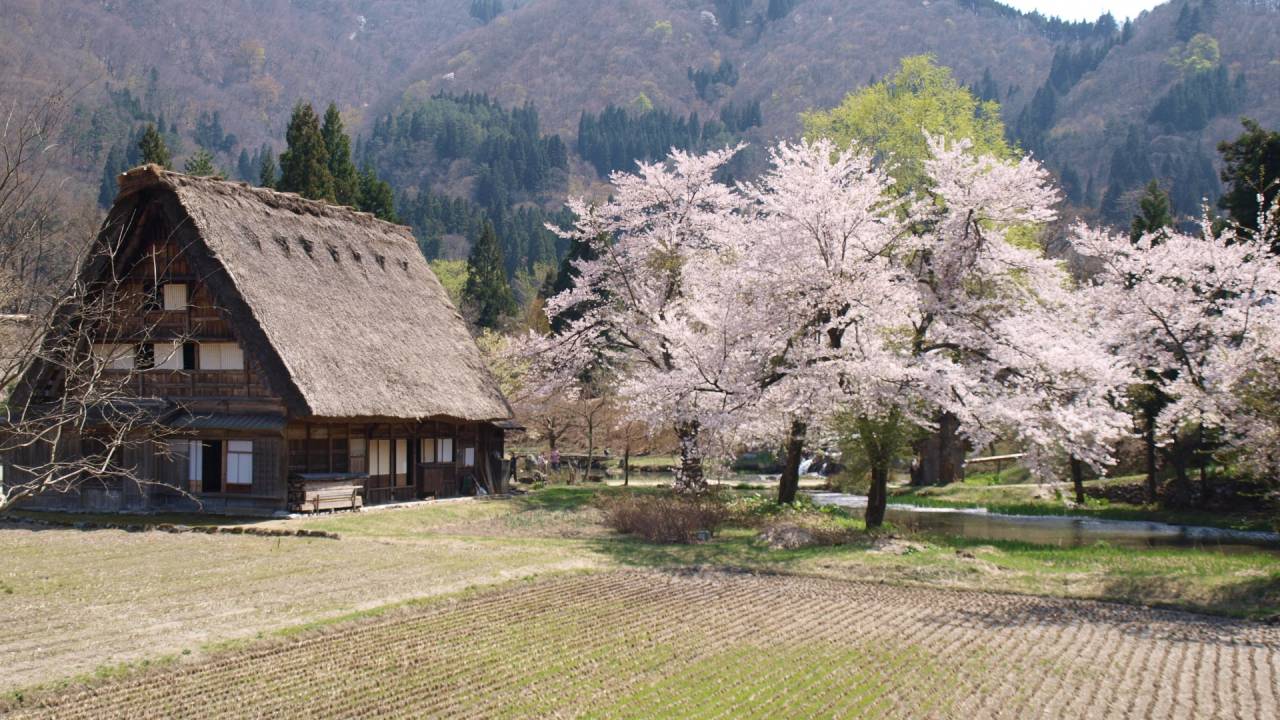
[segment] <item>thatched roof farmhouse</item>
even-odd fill
[[[96,242],[117,250],[82,270],[88,277],[121,276],[145,299],[134,319],[146,336],[122,362],[118,343],[103,354],[117,371],[137,374],[138,394],[167,402],[160,421],[180,438],[165,440],[171,456],[147,460],[161,484],[150,490],[106,487],[55,502],[80,507],[195,507],[232,512],[280,510],[304,497],[308,487],[347,484],[359,487],[365,504],[502,489],[503,424],[512,416],[464,322],[420,252],[410,230],[349,209],[239,183],[184,175],[145,165],[120,176],[120,192]]]

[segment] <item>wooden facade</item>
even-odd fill
[[[475,398],[476,414],[465,418],[436,410],[468,409],[465,397],[458,398],[459,373],[476,373],[478,353],[468,337],[459,340],[460,318],[444,296],[423,260],[401,260],[391,283],[428,282],[428,294],[411,287],[389,292],[410,299],[391,311],[399,329],[420,326],[424,353],[372,360],[352,350],[348,359],[328,345],[309,349],[271,323],[273,308],[254,308],[254,297],[273,289],[267,281],[245,288],[254,273],[230,265],[235,252],[280,253],[288,262],[276,261],[280,273],[315,272],[317,263],[332,262],[335,272],[348,272],[330,235],[350,243],[362,233],[401,251],[405,230],[352,212],[275,193],[148,169],[144,181],[119,200],[99,240],[113,233],[123,239],[119,256],[127,270],[119,280],[122,314],[92,351],[130,383],[138,397],[157,403],[157,423],[165,428],[164,438],[148,442],[125,461],[155,483],[140,487],[106,478],[86,485],[78,494],[39,499],[39,505],[80,509],[156,509],[254,513],[286,510],[290,480],[304,475],[327,474],[349,476],[362,485],[365,505],[504,490],[502,423],[510,413],[488,377],[466,379],[487,392]],[[186,214],[205,195],[221,198],[230,195],[282,224],[274,246],[252,237],[212,237]],[[309,351],[316,356],[315,363],[344,378],[339,399],[312,388],[336,383],[298,361],[310,362]],[[430,335],[444,335],[466,362],[441,366]],[[302,322],[325,322],[325,312],[306,297],[296,299]],[[370,299],[364,309],[372,333],[388,310],[386,302]],[[341,315],[355,315],[353,306],[375,291],[347,288]],[[387,273],[386,251],[375,245],[366,252],[373,271]],[[34,384],[52,395],[60,391],[55,377]],[[361,266],[360,283],[376,283],[380,278]],[[290,299],[272,296],[270,301],[288,315]],[[255,234],[260,226],[247,214],[239,220]],[[360,263],[365,252],[352,246],[349,257]],[[269,281],[266,262],[253,270]],[[315,247],[329,247],[329,255],[313,256]],[[435,363],[440,380],[421,366]],[[121,216],[130,218],[124,233],[118,229]],[[303,253],[292,252],[290,231]],[[376,397],[388,398],[383,412]],[[351,224],[347,232],[335,218]]]

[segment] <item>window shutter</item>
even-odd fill
[[[198,440],[190,440],[189,444],[188,463],[190,487],[191,492],[200,492],[202,488],[203,448],[202,442]]]
[[[165,311],[182,311],[186,309],[188,304],[188,300],[187,285],[183,283],[171,283],[163,285],[163,306]]]

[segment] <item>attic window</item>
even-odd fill
[[[357,250],[351,247],[351,254],[354,261],[358,263],[362,261],[362,254]]]
[[[287,257],[291,256],[291,250],[288,243],[287,238],[281,235],[276,235],[272,238],[281,249]]]
[[[403,271],[407,272],[409,268],[409,264],[407,260],[402,259],[398,261],[398,263]]]
[[[385,260],[386,260],[385,256],[376,253],[374,257],[376,262],[380,268],[385,269]]]
[[[338,249],[334,246],[328,244],[327,249],[332,259],[335,263],[340,262],[340,255]]]
[[[302,248],[307,255],[311,256],[313,252],[313,243],[305,238],[299,238],[299,242]]]

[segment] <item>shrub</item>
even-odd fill
[[[729,514],[724,502],[715,495],[688,496],[672,494],[651,495],[627,493],[606,498],[600,503],[606,524],[618,532],[636,535],[652,542],[690,544],[716,533],[728,518]]]

